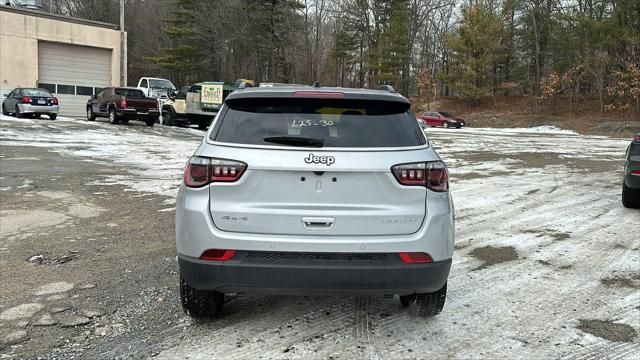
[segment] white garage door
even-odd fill
[[[56,94],[60,104],[60,114],[66,116],[84,116],[86,104],[90,96],[94,94],[102,88],[111,86],[111,73],[112,51],[107,49],[47,42],[38,42],[38,86],[47,89]]]

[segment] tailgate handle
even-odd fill
[[[302,222],[305,229],[312,230],[328,230],[332,228],[335,222],[335,218],[325,217],[303,217]]]

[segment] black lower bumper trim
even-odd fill
[[[310,294],[364,294],[375,295],[425,293],[437,291],[446,283],[451,265],[451,259],[427,264],[404,264],[396,254],[389,254],[388,259],[380,261],[318,260],[277,259],[248,257],[247,253],[239,252],[233,260],[222,262],[205,260],[179,255],[180,276],[191,286],[198,289],[211,290],[227,293],[233,292],[293,295]]]
[[[628,174],[630,175],[625,175],[624,180],[625,185],[629,188],[636,189],[640,189],[640,176],[636,175],[634,175]]]

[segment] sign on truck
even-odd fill
[[[201,100],[202,106],[207,108],[212,107],[219,107],[223,102],[223,84],[202,84]]]

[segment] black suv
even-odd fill
[[[636,133],[633,140],[627,149],[625,161],[625,171],[622,194],[622,202],[625,207],[630,208],[640,208],[640,132]]]

